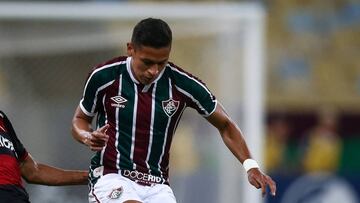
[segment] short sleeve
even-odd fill
[[[14,148],[17,155],[18,159],[20,162],[24,160],[28,155],[28,153],[27,151],[21,142],[18,138],[11,122],[5,114],[1,111],[0,112],[0,116],[3,121],[5,129],[9,133],[11,141],[13,142]]]
[[[192,108],[197,109],[198,113],[205,117],[209,116],[215,111],[217,104],[217,100],[216,98],[202,81],[196,77],[186,72],[179,68],[172,67],[173,73],[173,78],[176,80],[175,85],[176,89],[187,97],[189,101],[187,105]]]
[[[194,85],[194,87],[190,89],[191,99],[189,106],[195,109],[200,114],[205,117],[207,117],[213,113],[215,111],[217,103],[216,97],[212,94],[208,88],[203,83],[199,83]]]
[[[92,117],[97,113],[98,109],[97,103],[98,101],[99,92],[102,88],[103,83],[102,81],[101,74],[98,69],[97,69],[92,72],[89,75],[86,82],[83,93],[83,96],[80,102],[80,107],[83,112],[88,116]]]
[[[110,67],[115,67],[120,63],[115,63],[113,64],[97,67],[90,73],[86,81],[85,88],[84,86],[83,96],[80,102],[80,107],[83,112],[88,116],[92,117],[102,108],[102,104],[101,99],[107,87],[111,86],[114,83],[116,74],[114,70]]]

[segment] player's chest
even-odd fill
[[[186,106],[185,101],[183,98],[176,90],[162,87],[158,87],[155,85],[150,87],[145,91],[140,87],[136,86],[126,89],[117,89],[113,88],[111,91],[107,91],[103,98],[102,102],[105,110],[107,114],[111,116],[115,116],[115,114],[120,114],[127,115],[129,118],[134,116],[143,118],[143,120],[150,120],[154,118],[166,121],[174,116],[180,115],[182,111]]]

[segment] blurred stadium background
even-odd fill
[[[13,121],[21,140],[34,157],[39,161],[65,168],[87,168],[92,153],[73,139],[70,134],[70,126],[72,115],[80,99],[85,79],[91,67],[117,55],[125,54],[126,42],[130,39],[131,29],[136,22],[153,9],[153,16],[164,14],[163,18],[168,21],[174,32],[174,42],[171,60],[203,79],[223,103],[245,133],[260,164],[278,183],[277,197],[267,197],[262,202],[275,203],[311,203],[315,202],[354,203],[360,202],[360,64],[360,2],[355,0],[312,0],[226,1],[137,1],[135,5],[130,1],[69,1],[63,2],[51,1],[51,8],[46,1],[13,1],[10,8],[8,2],[0,1],[0,107]],[[193,111],[187,111],[179,127],[172,148],[171,182],[179,203],[184,202],[197,202],[216,203],[235,202],[256,203],[262,201],[250,194],[254,191],[247,187],[244,171],[222,144],[217,132]],[[53,187],[26,185],[33,203],[87,202],[87,186]],[[204,9],[205,7],[218,8],[218,13],[205,17],[203,12],[197,13],[188,8]],[[183,14],[173,13],[166,17],[164,9],[156,13],[158,7],[175,9]],[[64,8],[84,10],[72,11],[73,16],[68,16]],[[130,4],[140,10],[121,10]],[[111,12],[98,14],[105,8],[111,8]],[[48,13],[42,16],[35,13]],[[117,14],[117,8],[122,11]]]

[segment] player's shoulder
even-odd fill
[[[180,66],[177,65],[172,62],[168,62],[168,67],[170,71],[172,74],[177,75],[179,74],[180,75],[191,77],[195,77],[194,75],[180,67]]]
[[[189,80],[194,81],[196,81],[202,84],[204,84],[204,82],[198,77],[182,68],[172,62],[168,62],[168,66],[172,76],[176,79],[177,78],[179,78],[179,81]]]
[[[3,111],[0,110],[0,127],[3,127],[8,128],[6,127],[10,122],[6,115]]]
[[[97,78],[97,79],[101,78],[105,78],[105,80],[113,77],[113,76],[116,71],[112,71],[114,67],[115,69],[119,67],[120,67],[121,64],[126,64],[127,58],[129,57],[125,56],[120,56],[111,59],[103,63],[96,65],[88,74],[88,79],[91,78]],[[126,65],[122,67],[125,69]]]
[[[5,119],[6,118],[6,114],[1,110],[0,111],[0,119]]]
[[[99,71],[101,69],[108,68],[106,67],[111,67],[121,64],[126,63],[126,61],[128,57],[126,56],[119,56],[114,58],[113,58],[97,65],[92,69],[92,72]]]

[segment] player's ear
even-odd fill
[[[127,54],[128,56],[132,56],[134,52],[134,47],[132,43],[130,42],[128,42],[127,45]]]

